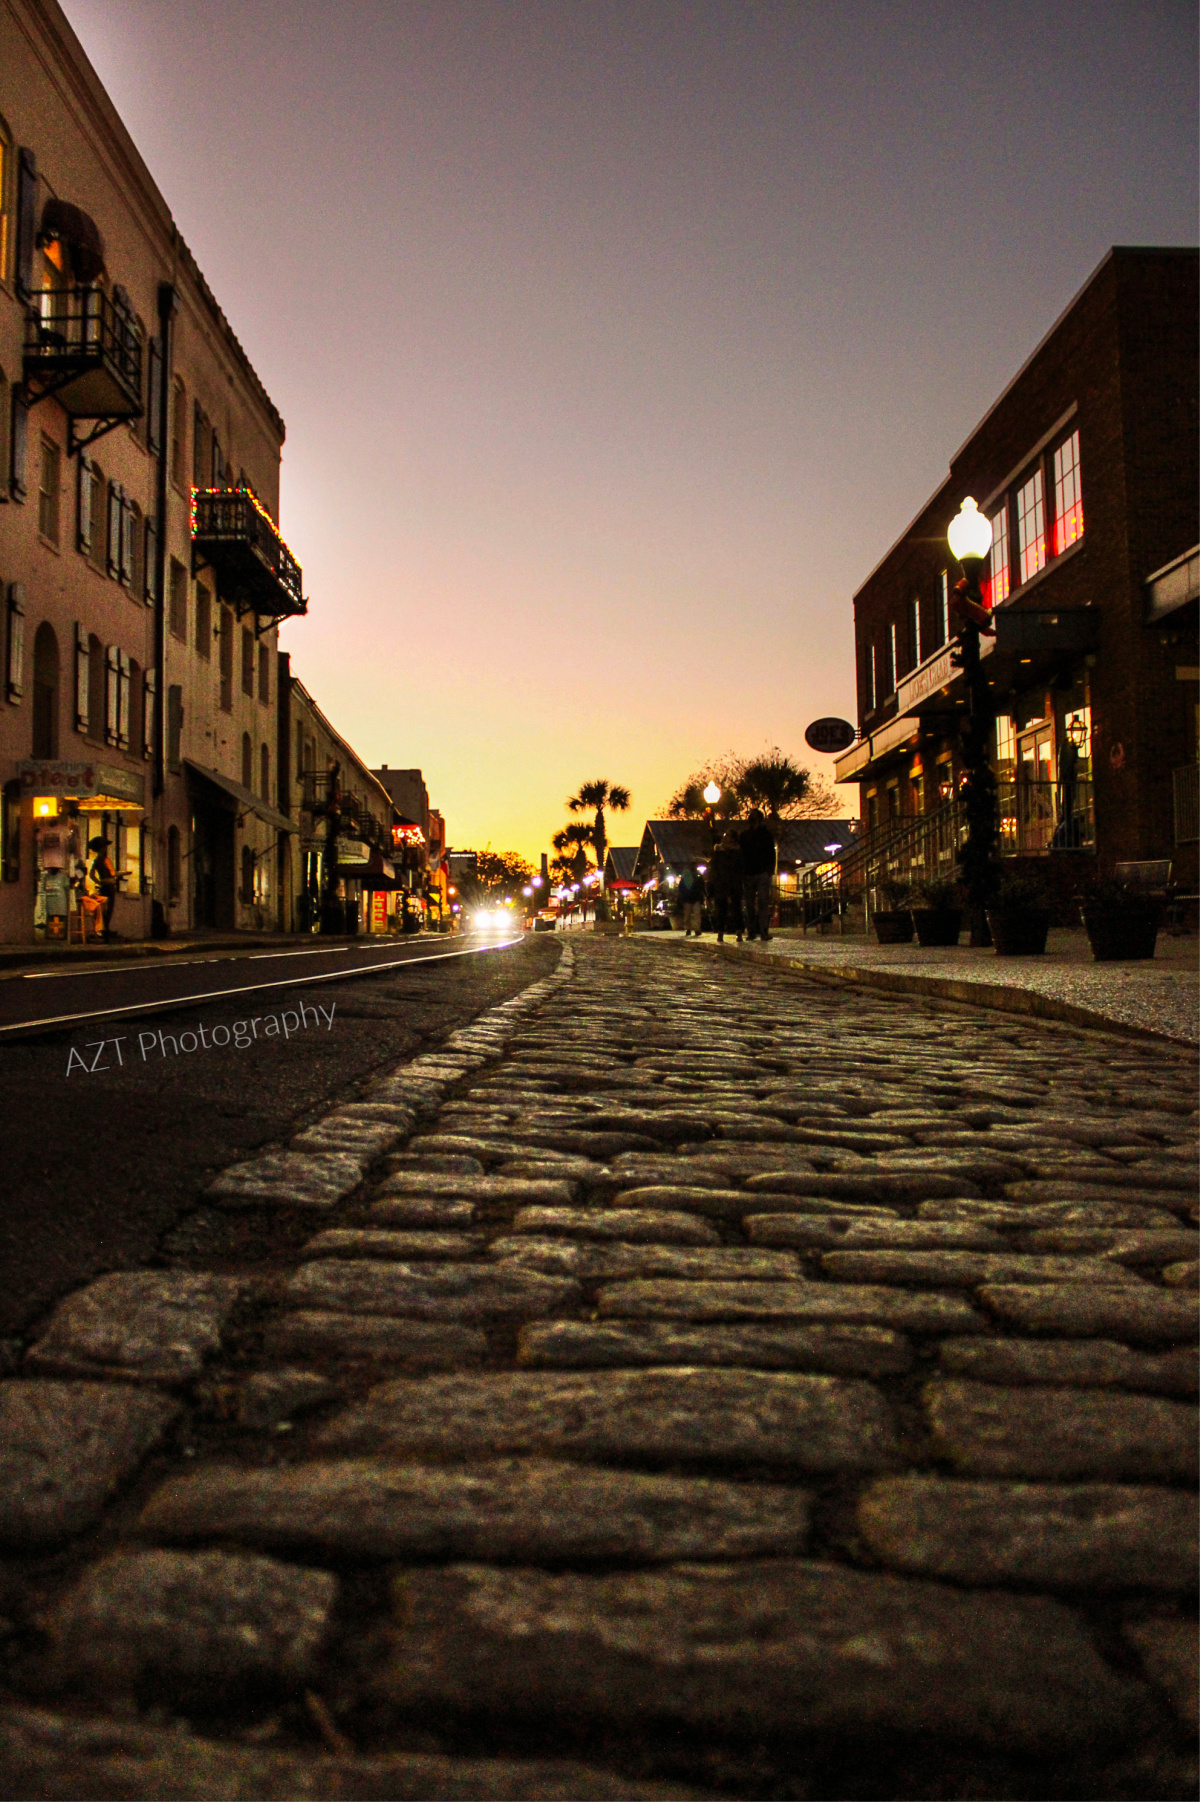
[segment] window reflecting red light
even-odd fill
[[[1055,511],[1054,542],[1054,555],[1060,554],[1084,534],[1079,448],[1079,434],[1076,430],[1054,453]]]

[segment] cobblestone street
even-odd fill
[[[924,1000],[841,991],[756,963],[662,942],[577,935],[554,970],[289,1139],[223,1171],[143,1269],[109,1272],[73,1291],[31,1327],[0,1390],[1,1794],[16,1797],[601,1798],[647,1797],[1178,1798],[1196,1791],[1197,1170],[1194,1056],[1186,1049]]]

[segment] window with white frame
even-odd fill
[[[896,623],[892,622],[889,628],[890,676],[889,692],[895,692],[899,678],[898,655],[898,637]]]
[[[1008,519],[1007,505],[1003,504],[991,517],[992,533],[992,544],[990,553],[989,574],[984,585],[985,604],[993,609],[1001,605],[1008,597],[1010,590],[1010,573]]]
[[[910,604],[911,620],[911,646],[914,667],[919,666],[922,661],[921,612],[919,597],[914,596]]]
[[[868,676],[869,710],[874,712],[878,703],[877,658],[876,645],[872,642],[869,647],[868,664]]]
[[[1083,516],[1078,429],[1055,449],[1053,457],[1054,509],[1053,552],[1058,556],[1083,535]]]
[[[1021,584],[1025,583],[1045,566],[1046,554],[1044,483],[1042,470],[1039,465],[1017,491],[1016,501],[1017,542]]]
[[[947,569],[940,572],[939,583],[941,645],[948,644],[950,637],[949,594],[949,575]]]

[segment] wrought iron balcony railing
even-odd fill
[[[74,443],[87,443],[116,424],[142,416],[142,346],[136,322],[129,308],[98,287],[75,287],[43,291],[27,310],[22,381],[31,402],[53,396],[74,421],[80,418],[99,422],[98,429]]]
[[[308,606],[302,591],[302,572],[266,511],[248,487],[193,490],[191,528],[194,568],[206,563],[214,570],[222,598],[234,606],[237,613],[250,612],[273,621],[292,615],[305,615]]]

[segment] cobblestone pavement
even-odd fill
[[[17,1372],[0,1386],[0,1596],[7,1691],[0,1713],[0,1784],[10,1797],[1178,1797],[1195,1794],[1196,1120],[1192,1060],[1172,1048],[779,979],[772,967],[581,935],[549,975],[281,1145],[221,1173],[200,1210],[252,1225],[244,1242],[176,1228],[152,1266],[93,1279],[34,1326]]]

